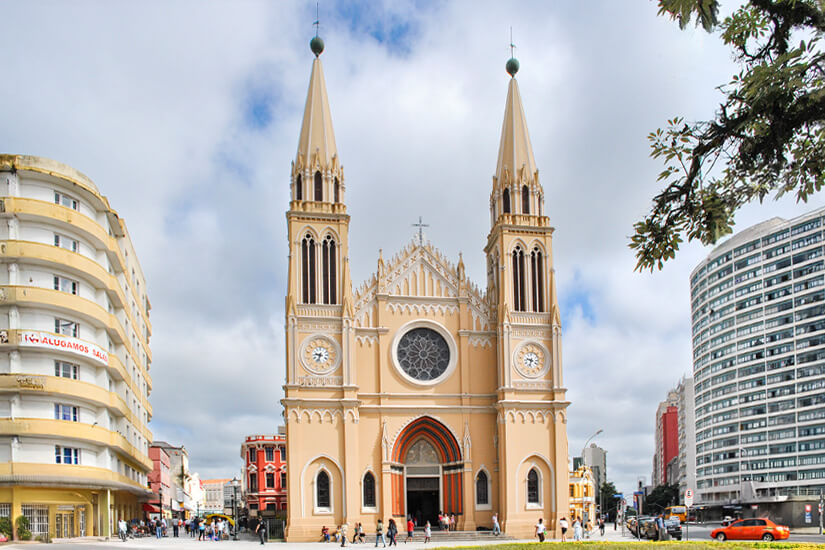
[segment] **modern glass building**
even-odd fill
[[[697,501],[704,504],[745,502],[780,496],[818,494],[825,485],[825,301],[823,241],[824,208],[790,220],[773,218],[740,232],[716,248],[691,274],[691,286],[695,405]]]

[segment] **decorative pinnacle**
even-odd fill
[[[510,45],[511,55],[510,59],[506,62],[506,70],[513,78],[518,71],[520,66],[518,60],[514,56],[514,50],[516,47],[513,42],[512,33],[512,27],[510,27]]]
[[[311,39],[310,44],[311,51],[314,53],[316,57],[320,56],[324,49],[324,43],[322,39],[318,35],[320,26],[319,9],[319,5],[320,4],[316,3],[316,19],[313,24],[316,28],[315,36]]]

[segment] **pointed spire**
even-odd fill
[[[537,170],[529,135],[524,111],[517,81],[514,75],[518,69],[518,62],[512,57],[507,64],[507,69],[512,77],[509,84],[495,177],[498,186],[504,185],[510,181],[524,179],[528,181],[532,179]],[[509,179],[505,175],[509,173]]]
[[[311,47],[316,56],[313,63],[310,81],[303,118],[297,153],[296,163],[298,167],[315,167],[314,162],[317,156],[318,163],[317,167],[326,170],[332,170],[336,162],[337,150],[332,123],[331,113],[329,105],[320,54],[323,50],[323,43],[320,38],[316,36],[311,40]]]

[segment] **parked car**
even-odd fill
[[[675,517],[664,520],[664,524],[668,534],[671,539],[682,540],[682,530],[681,523],[678,517]],[[643,537],[652,540],[658,540],[658,535],[656,522],[656,518],[650,518],[649,520],[643,523]]]
[[[744,519],[733,521],[730,525],[716,529],[711,532],[711,537],[721,541],[729,539],[734,540],[762,540],[767,541],[788,539],[790,532],[788,526],[780,526],[768,519]]]

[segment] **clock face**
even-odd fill
[[[536,378],[546,373],[548,365],[547,353],[544,347],[532,342],[527,342],[518,347],[515,356],[515,368],[521,375],[527,378]]]
[[[330,373],[338,366],[339,360],[339,354],[337,345],[327,337],[322,335],[318,335],[305,340],[302,346],[301,359],[304,366],[307,370],[315,374],[321,375]]]

